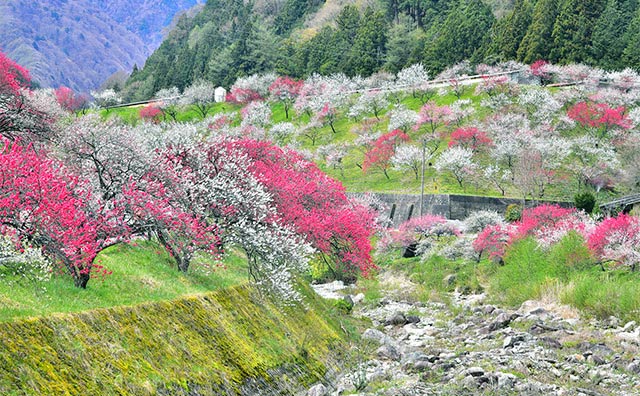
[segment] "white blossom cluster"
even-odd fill
[[[47,281],[51,278],[53,267],[51,263],[42,253],[41,249],[28,246],[24,244],[17,246],[14,240],[7,236],[0,235],[0,279],[11,282],[17,280],[36,281],[40,282]]]
[[[268,97],[269,93],[269,87],[275,82],[277,78],[276,74],[272,73],[268,73],[264,74],[254,74],[250,76],[238,78],[232,86],[231,91],[235,89],[251,90],[257,92],[260,96],[264,98]]]
[[[403,105],[396,105],[393,109],[388,112],[389,118],[388,131],[392,131],[397,129],[401,130],[406,133],[416,124],[418,120],[418,116],[417,112],[408,109]]]
[[[112,89],[107,89],[99,92],[91,91],[91,95],[94,99],[96,104],[100,107],[105,107],[112,106],[120,104],[123,100],[119,93]]]

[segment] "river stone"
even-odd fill
[[[418,371],[423,371],[430,370],[433,365],[428,361],[424,360],[419,360],[414,363],[414,369]]]
[[[377,356],[381,358],[385,358],[390,360],[399,361],[401,357],[400,350],[399,352],[398,348],[390,344],[385,344],[380,347],[376,352]]]
[[[389,316],[385,321],[385,325],[390,325],[401,326],[407,324],[407,319],[403,313],[397,312]]]
[[[365,295],[362,293],[358,293],[358,294],[352,297],[354,304],[359,304],[363,302],[365,298]]]
[[[382,345],[388,336],[376,329],[373,329],[369,328],[369,329],[365,330],[363,334],[362,333],[362,338],[366,340],[370,340],[376,342]]]
[[[634,361],[631,363],[626,367],[627,371],[628,371],[635,374],[640,374],[640,362],[638,361]]]
[[[631,321],[627,323],[626,323],[624,327],[622,328],[622,332],[631,332],[635,329],[636,325],[636,323],[635,321]]]
[[[318,384],[309,389],[308,393],[307,391],[307,396],[326,396],[327,394],[327,388],[322,384]]]
[[[464,374],[468,376],[477,377],[484,375],[484,371],[482,368],[478,367],[470,367],[464,371]]]
[[[490,332],[494,331],[507,327],[515,318],[519,317],[519,315],[514,313],[510,315],[506,313],[501,313],[496,319],[495,321],[490,324],[488,328]]]
[[[421,320],[418,316],[414,315],[407,315],[406,318],[407,323],[410,324],[415,324],[420,322]]]
[[[503,390],[509,390],[513,388],[517,380],[517,378],[515,375],[508,373],[497,372],[496,375],[497,376],[498,388],[499,388]]]
[[[542,337],[539,339],[541,344],[546,347],[556,349],[560,349],[562,348],[562,344],[557,340],[553,338],[549,337]]]

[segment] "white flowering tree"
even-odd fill
[[[421,62],[407,67],[398,72],[396,82],[397,87],[411,92],[413,98],[420,98],[423,104],[430,100],[437,91],[429,86],[429,77],[427,72]]]
[[[193,106],[202,118],[205,118],[215,103],[214,99],[215,97],[215,85],[209,81],[203,80],[197,80],[184,90],[181,101],[183,105],[189,105]]]
[[[416,124],[418,120],[418,116],[417,112],[408,109],[403,105],[396,105],[393,109],[389,111],[389,118],[388,131],[392,131],[397,129],[401,130],[406,133]]]
[[[397,147],[394,154],[391,159],[392,167],[398,170],[410,170],[414,172],[416,180],[418,180],[423,159],[422,154],[422,149],[413,145],[402,145]],[[428,160],[426,157],[424,160]]]
[[[180,99],[180,90],[176,87],[169,88],[164,88],[158,91],[154,96],[155,102],[158,107],[162,112],[165,119],[168,115],[173,121],[177,121],[178,110],[178,106]]]
[[[380,120],[380,115],[390,104],[387,98],[387,94],[385,92],[378,90],[369,90],[359,95],[354,105],[349,109],[348,116],[355,119],[359,119],[368,114],[373,114],[377,120]]]
[[[473,154],[470,149],[457,146],[446,149],[436,160],[435,167],[438,172],[448,172],[452,174],[461,188],[464,188],[464,182],[474,175],[478,165],[472,160]]]
[[[112,89],[107,89],[99,92],[93,91],[92,90],[91,95],[94,99],[96,104],[100,107],[105,107],[114,106],[122,103],[123,100],[119,93]]]
[[[244,107],[241,111],[242,117],[242,121],[241,125],[244,127],[251,126],[261,129],[265,128],[271,124],[271,118],[272,112],[270,106],[266,102],[262,101],[253,101]]]

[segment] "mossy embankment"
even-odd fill
[[[294,394],[297,390],[323,379],[334,367],[335,358],[344,348],[346,342],[342,324],[330,307],[309,289],[303,287],[304,303],[283,308],[268,299],[260,297],[247,285],[173,300],[94,310],[80,313],[64,314],[0,323],[0,395],[72,395],[81,394],[138,395],[169,394],[173,395]]]

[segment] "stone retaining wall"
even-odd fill
[[[425,195],[423,203],[423,213],[441,215],[448,219],[461,220],[465,219],[470,213],[482,210],[492,210],[500,213],[504,213],[508,205],[515,204],[523,204],[521,199],[463,195],[441,194],[434,195]],[[390,219],[394,227],[409,219],[420,215],[420,194],[398,194],[376,193],[374,195],[387,205],[385,216]],[[573,203],[567,202],[541,201],[525,201],[526,207],[535,206],[544,203],[555,203],[565,207],[573,206]]]

